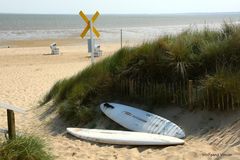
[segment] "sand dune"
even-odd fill
[[[19,106],[27,110],[26,115],[16,114],[16,121],[17,129],[22,132],[35,133],[47,139],[54,154],[57,160],[72,160],[87,159],[110,160],[120,159],[121,160],[158,160],[156,159],[177,160],[182,159],[186,160],[201,159],[231,159],[233,160],[240,159],[240,111],[232,113],[216,113],[201,111],[192,113],[185,110],[173,107],[156,111],[161,115],[179,124],[185,129],[188,136],[185,145],[160,147],[153,146],[147,147],[136,147],[98,144],[80,140],[73,137],[65,133],[66,124],[59,119],[54,111],[46,117],[44,116],[46,107],[40,108],[36,108],[40,99],[50,88],[57,80],[71,76],[91,64],[85,47],[75,46],[59,46],[63,54],[59,56],[54,56],[48,55],[50,52],[49,47],[8,48],[0,48],[0,101],[5,102]],[[114,50],[118,49],[119,44],[108,44],[102,47],[107,55],[111,54]],[[4,110],[0,110],[0,128],[6,127],[6,114]]]

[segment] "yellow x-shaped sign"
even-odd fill
[[[85,14],[81,11],[80,11],[79,15],[81,16],[86,23],[87,25],[83,31],[80,36],[81,36],[83,39],[90,28],[90,21]],[[93,24],[99,15],[100,15],[98,11],[93,15],[93,16],[91,20],[92,24]],[[93,29],[93,31],[98,38],[100,36],[100,34],[94,26],[92,27]]]

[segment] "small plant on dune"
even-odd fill
[[[191,66],[190,59],[189,55],[191,54],[191,50],[187,44],[185,43],[187,42],[185,38],[186,37],[179,37],[181,36],[177,37],[175,41],[171,45],[171,49],[168,53],[169,57],[169,66],[173,68],[173,72],[174,72],[180,76],[183,78],[181,79],[186,79],[187,75],[187,71]]]
[[[46,147],[46,143],[41,139],[35,136],[29,136],[23,135],[25,136],[17,136],[15,139],[9,140],[0,144],[0,160],[53,160],[53,156],[51,155]]]

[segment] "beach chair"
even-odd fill
[[[95,57],[99,57],[102,56],[102,50],[100,49],[100,45],[98,43],[96,46],[95,44],[94,51],[94,55]]]
[[[51,50],[51,54],[54,55],[59,55],[60,54],[59,49],[59,47],[58,49],[56,43],[52,43],[50,46]]]
[[[95,44],[95,39],[93,39],[94,57],[97,57],[102,56],[102,50],[100,48],[100,44]],[[88,39],[88,53],[92,53],[92,46],[91,39]]]

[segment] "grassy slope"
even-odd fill
[[[126,47],[118,51],[113,55],[87,68],[71,78],[62,80],[56,83],[45,97],[42,104],[47,103],[53,99],[54,105],[58,107],[60,113],[65,119],[84,124],[92,120],[97,110],[95,106],[100,103],[107,100],[114,100],[118,95],[113,86],[117,83],[120,78],[140,79],[143,81],[153,79],[159,82],[184,80],[188,79],[197,80],[202,80],[204,85],[218,89],[220,85],[224,92],[228,92],[239,95],[240,90],[235,88],[240,88],[239,80],[240,58],[240,25],[230,25],[224,24],[221,30],[217,31],[212,31],[207,28],[201,31],[193,31],[190,29],[176,36],[166,36],[151,42],[146,42],[139,46],[133,47]],[[231,84],[232,81],[236,82],[233,92]]]

